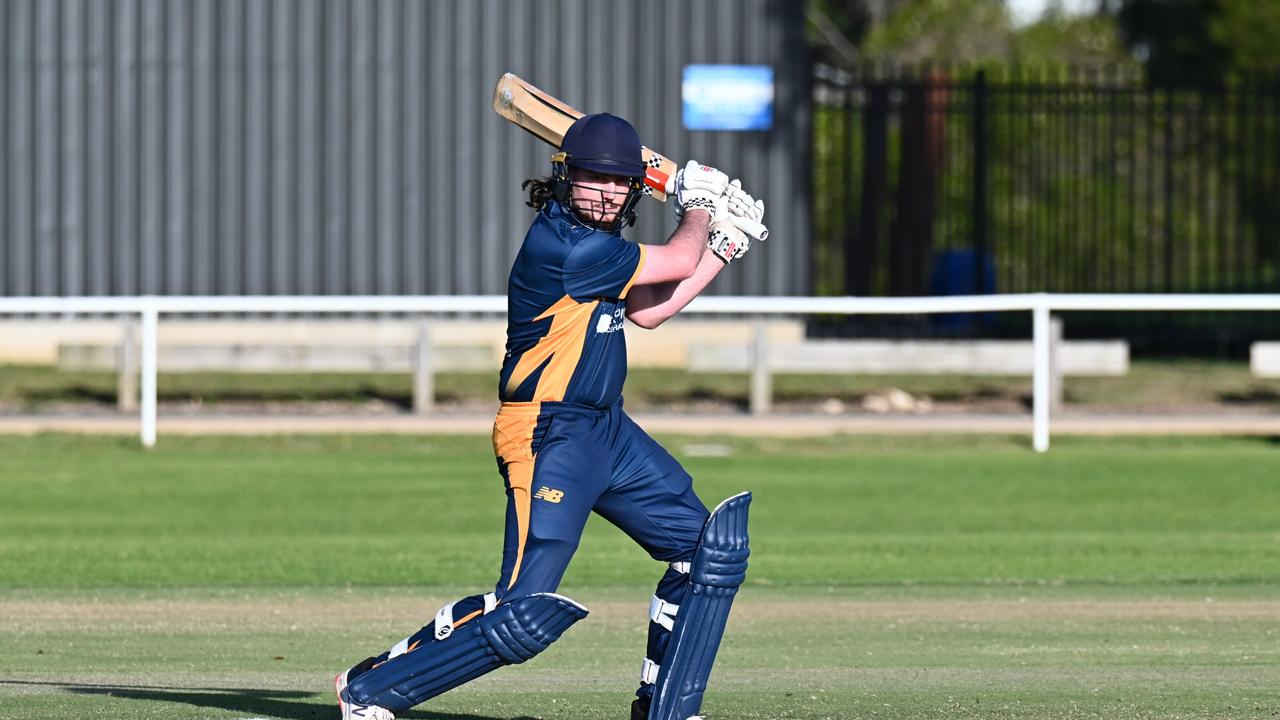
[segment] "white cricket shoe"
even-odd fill
[[[353,702],[347,692],[347,677],[349,670],[339,673],[335,678],[335,689],[342,714],[342,720],[395,720],[394,715],[390,710],[377,705],[363,705]]]

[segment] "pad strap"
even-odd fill
[[[455,628],[453,609],[458,601],[454,601],[443,606],[437,613],[434,619],[434,635],[437,641],[447,639],[453,632]],[[497,602],[496,593],[490,592],[483,596],[484,607],[481,614],[489,614],[496,606]]]
[[[649,612],[650,620],[660,625],[669,631],[673,630],[676,617],[679,611],[680,606],[676,604],[665,601],[655,595],[652,597]]]
[[[457,601],[446,604],[436,614],[434,620],[434,635],[437,640],[443,640],[449,637],[453,631],[453,615],[452,611]]]
[[[657,682],[660,669],[660,665],[654,662],[647,657],[643,659],[640,678],[642,684],[651,685]]]

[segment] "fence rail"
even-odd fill
[[[1280,294],[1195,295],[1191,294],[1112,294],[1080,295],[1036,293],[1024,294],[900,298],[830,297],[699,297],[683,313],[747,316],[810,315],[846,315],[1013,312],[1031,312],[1033,351],[1033,446],[1038,453],[1048,451],[1050,440],[1051,369],[1051,318],[1054,311],[1280,311]],[[325,296],[173,297],[141,296],[129,297],[0,298],[0,314],[140,314],[142,333],[141,386],[141,442],[151,448],[156,442],[157,335],[161,315],[251,313],[401,313],[427,315],[469,313],[505,313],[506,296]]]

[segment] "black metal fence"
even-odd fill
[[[1147,88],[1138,78],[1109,72],[928,70],[888,76],[872,72],[820,79],[815,86],[815,289],[821,294],[895,296],[1022,292],[1280,292],[1280,77],[1245,81],[1214,89]],[[1280,336],[1280,319],[1271,314],[1091,313],[1067,318],[1069,337],[1127,337],[1137,355],[1241,356],[1253,339]],[[869,335],[1017,335],[1026,332],[1026,318],[940,316],[932,318],[857,319],[825,331]]]

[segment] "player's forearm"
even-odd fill
[[[668,240],[667,247],[678,248],[680,253],[688,258],[689,264],[695,268],[694,273],[700,264],[707,244],[706,239],[709,232],[710,216],[707,212],[695,211],[689,213],[682,220]]]
[[[681,281],[633,288],[627,299],[627,317],[641,327],[652,329],[679,312],[704,290],[726,265],[711,250],[705,249],[693,276]]]
[[[705,212],[689,212],[664,245],[651,245],[646,247],[646,258],[634,283],[634,288],[659,285],[688,279],[695,273],[703,251],[707,244],[709,229],[709,215]]]

